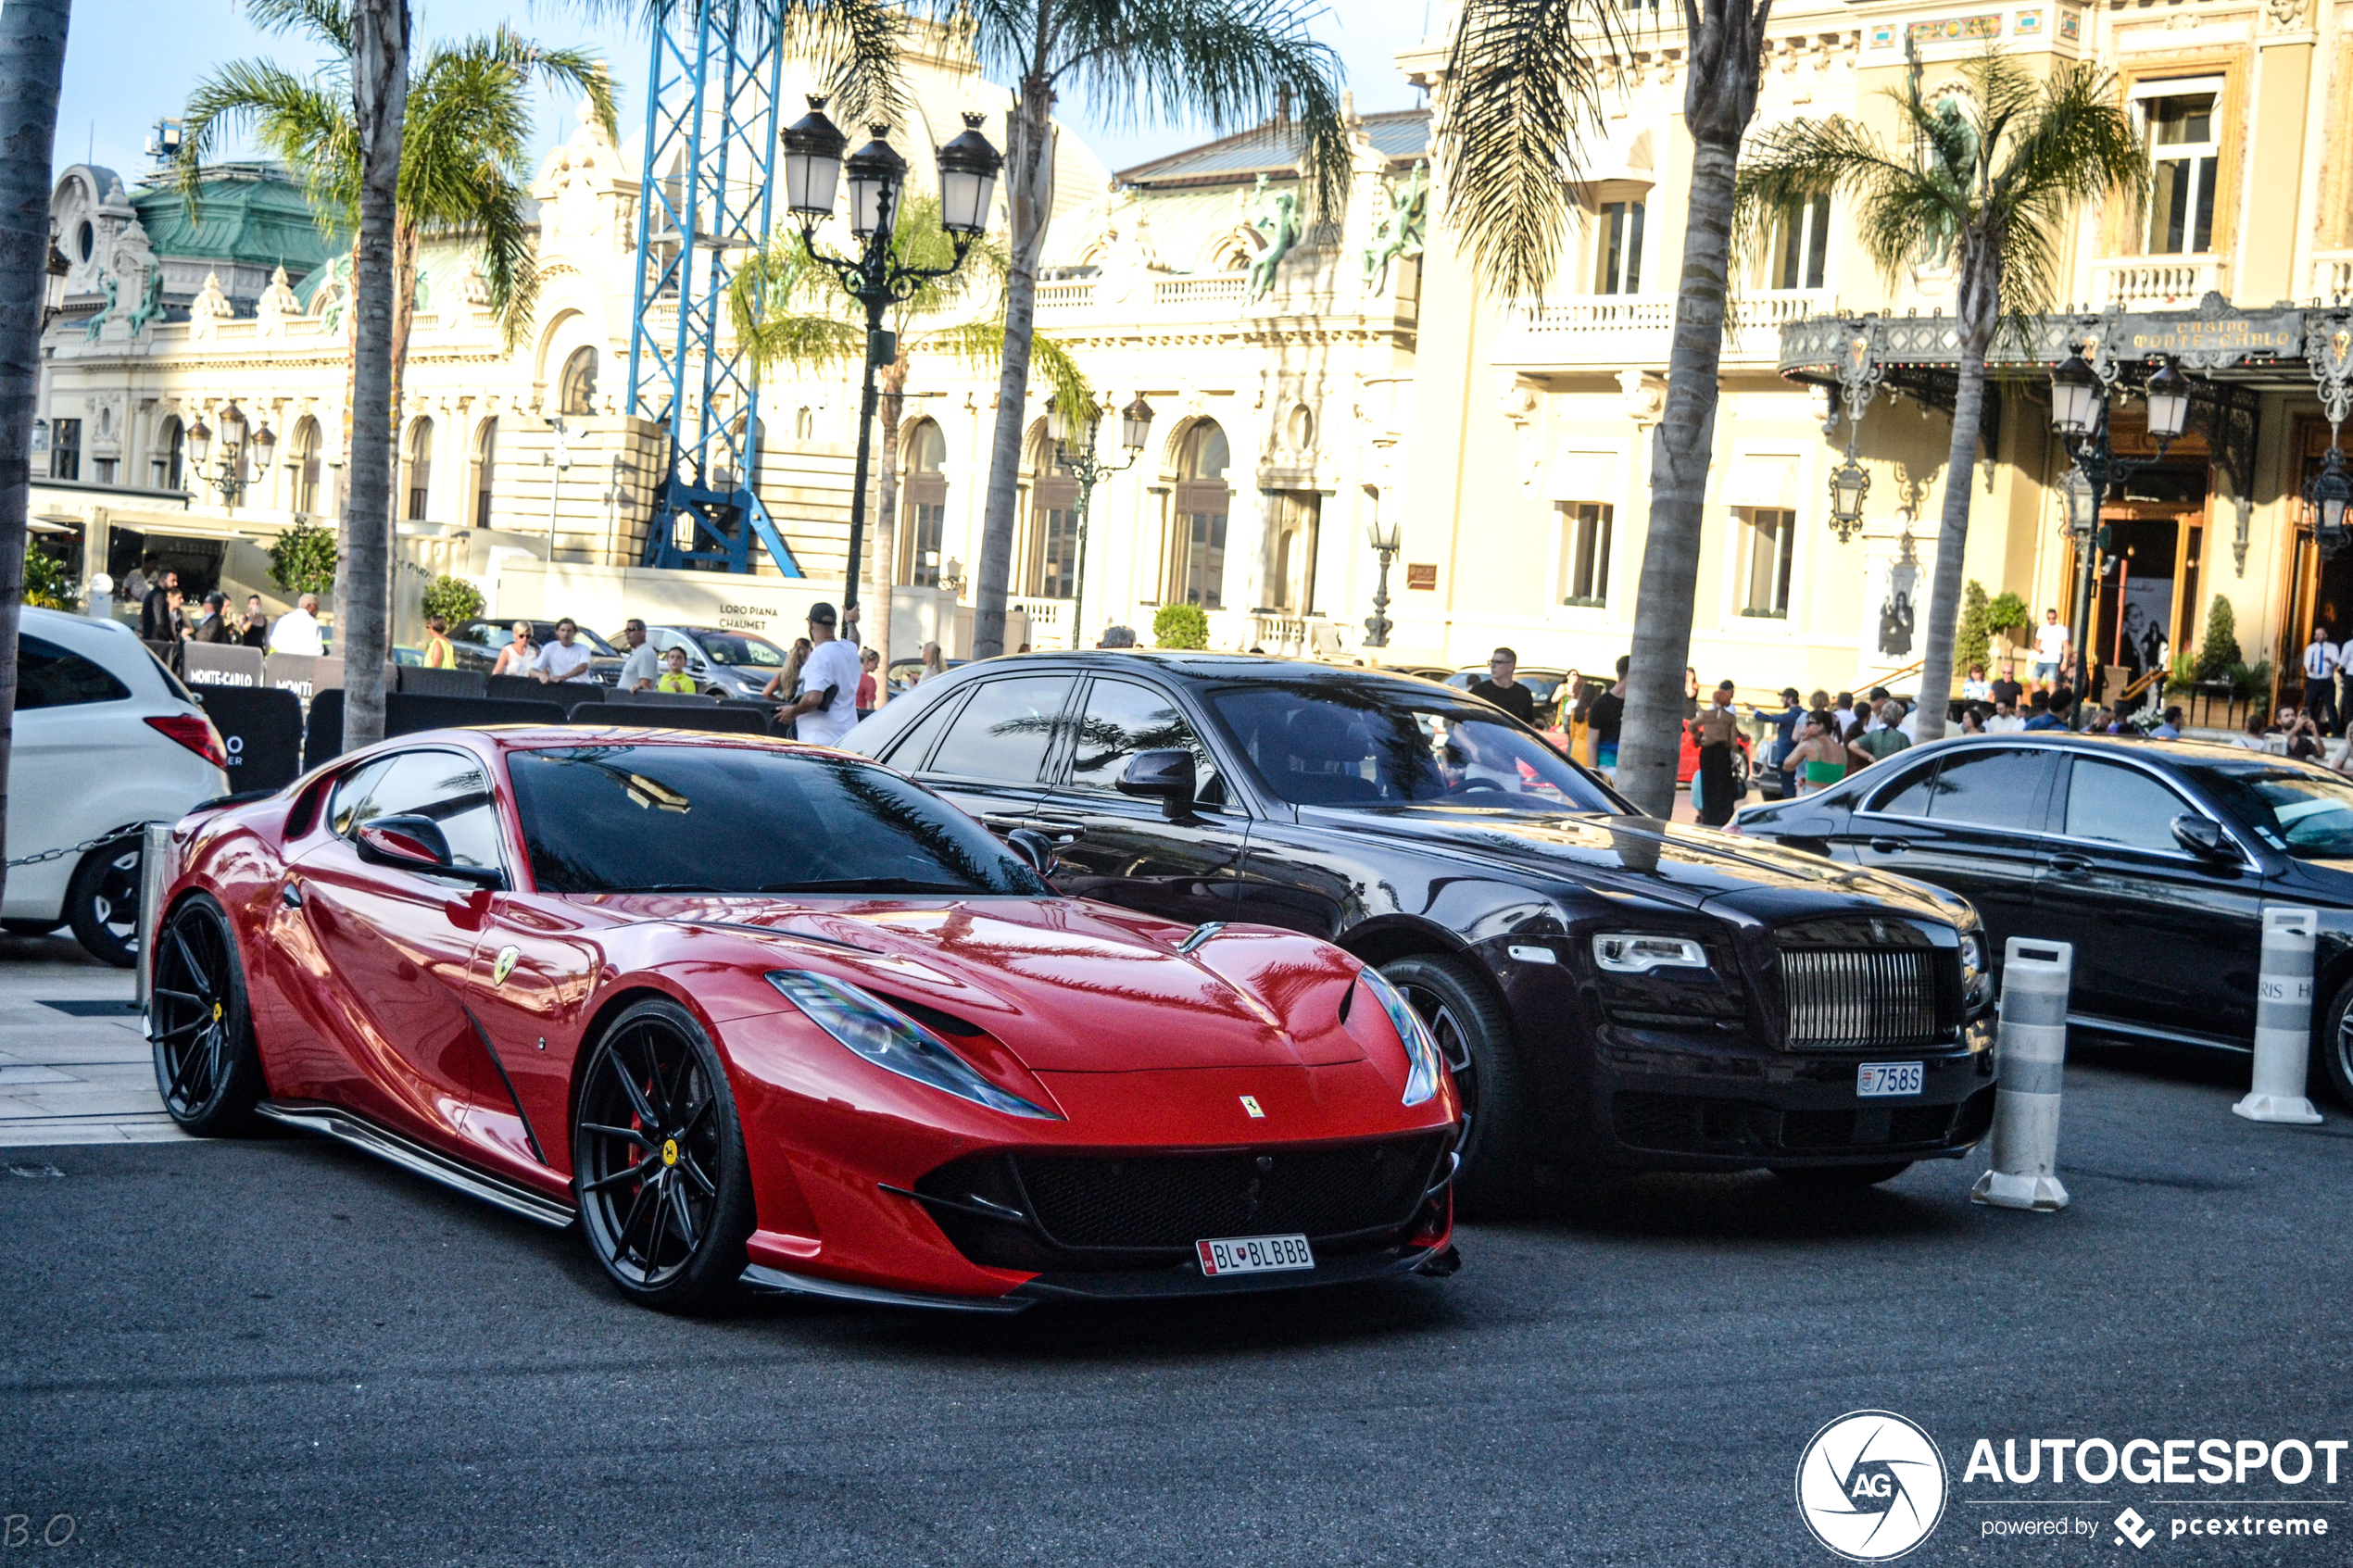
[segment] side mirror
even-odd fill
[[[1139,751],[1132,757],[1114,786],[1121,794],[1161,800],[1166,816],[1175,819],[1188,815],[1198,788],[1193,754],[1183,747]]]
[[[2172,836],[2185,850],[2203,859],[2236,859],[2237,850],[2219,825],[2208,819],[2193,813],[2183,813],[2173,818],[2170,825]]]
[[[1006,834],[1006,842],[1010,849],[1042,877],[1051,878],[1063,869],[1055,852],[1053,841],[1041,832],[1028,828],[1014,828]]]
[[[418,815],[390,815],[374,819],[359,826],[354,838],[356,851],[364,861],[427,874],[445,876],[487,887],[503,886],[504,875],[492,868],[455,865],[442,828],[429,818]]]

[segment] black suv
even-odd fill
[[[1966,899],[1908,881],[1647,817],[1507,715],[1434,684],[1372,671],[1240,656],[1121,652],[1032,656],[970,664],[891,702],[852,732],[844,744],[921,779],[1003,834],[1027,828],[1055,840],[1058,887],[1176,921],[1269,922],[1330,938],[1382,971],[1420,1011],[1450,1060],[1466,1108],[1461,1193],[1470,1203],[1510,1201],[1544,1169],[1730,1171],[1761,1166],[1856,1185],[1889,1179],[1919,1159],[1960,1156],[1986,1133],[1993,1110],[1992,995],[1982,928]]]

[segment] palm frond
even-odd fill
[[[1092,409],[1097,399],[1089,382],[1067,347],[1047,334],[1032,332],[1030,367],[1033,380],[1042,378],[1062,408]]]
[[[729,286],[728,306],[736,340],[761,373],[783,367],[820,370],[855,360],[863,351],[864,327],[849,316],[848,300],[830,273],[811,259],[799,234],[780,232],[737,270]]]
[[[1616,0],[1465,0],[1449,52],[1447,107],[1439,133],[1439,160],[1449,220],[1466,243],[1483,282],[1510,297],[1532,297],[1546,290],[1564,247],[1571,214],[1571,182],[1583,166],[1588,138],[1602,132],[1602,91],[1607,56],[1628,39],[1628,22]]]
[[[1916,257],[1923,234],[1938,222],[1966,222],[1969,210],[1967,190],[1890,153],[1871,131],[1857,121],[1835,115],[1825,119],[1784,120],[1754,139],[1735,180],[1735,251],[1750,251],[1762,245],[1780,213],[1793,204],[1826,194],[1845,198],[1853,207],[1860,246],[1884,276],[1891,279]]]
[[[248,130],[262,147],[304,178],[311,205],[331,230],[346,234],[356,223],[359,149],[349,94],[335,93],[331,82],[299,77],[266,60],[230,61],[198,82],[183,111],[184,137],[174,166],[175,181],[192,217],[198,213],[201,173],[224,132]]]
[[[350,0],[245,0],[244,8],[246,19],[258,31],[273,34],[300,33],[325,46],[337,57],[348,56],[353,47],[353,7]]]

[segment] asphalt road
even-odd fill
[[[2116,1544],[2104,1522],[2128,1501],[2162,1528],[2171,1498],[2353,1499],[2353,1454],[2336,1487],[1999,1487],[1960,1476],[1975,1436],[2349,1436],[2347,1190],[2353,1122],[2294,1131],[2239,1122],[2228,1073],[2108,1058],[2070,1068],[2062,1169],[2076,1206],[2056,1218],[1977,1210],[1964,1197],[1982,1160],[1921,1167],[1882,1191],[1832,1201],[1795,1196],[1767,1177],[1649,1180],[1566,1192],[1541,1219],[1465,1229],[1459,1275],[1360,1290],[1137,1311],[1046,1309],[1001,1322],[783,1303],[715,1323],[670,1320],[623,1305],[579,1247],[334,1147],[301,1140],[0,1150],[0,1563],[310,1564],[1834,1563],[1801,1524],[1792,1481],[1808,1436],[1843,1411],[1877,1406],[1916,1420],[1939,1441],[1954,1486],[1944,1522],[1907,1562],[2344,1562],[2342,1539]],[[1985,1539],[1985,1519],[2045,1517],[2020,1497],[2104,1499],[2096,1539]],[[2301,1509],[2353,1533],[2353,1505]]]

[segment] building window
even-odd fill
[[[1562,576],[1558,590],[1561,602],[1568,607],[1597,608],[1605,605],[1608,586],[1614,508],[1608,504],[1588,502],[1556,503],[1560,520]]]
[[[1640,288],[1644,204],[1640,202],[1610,202],[1601,206],[1596,231],[1596,265],[1594,293],[1600,295],[1635,294]]]
[[[913,428],[906,441],[902,501],[901,579],[916,586],[937,587],[942,577],[947,482],[944,474],[945,437],[936,420],[923,420]]]
[[[1204,420],[1187,433],[1180,457],[1179,480],[1174,490],[1175,517],[1168,602],[1196,604],[1206,609],[1222,608],[1222,586],[1230,494],[1224,476],[1231,459],[1227,439],[1217,423]]]
[[[495,480],[497,419],[492,418],[484,421],[478,437],[475,464],[475,498],[473,526],[477,528],[490,527]]]
[[[59,419],[53,421],[50,471],[51,479],[79,481],[82,437],[82,420],[78,419]]]
[[[1063,459],[1061,447],[1039,431],[1033,445],[1032,472],[1029,479],[1031,527],[1027,548],[1026,591],[1033,596],[1055,599],[1073,597],[1076,560],[1078,483]]]
[[[118,458],[98,458],[94,460],[94,479],[98,483],[110,486],[117,483]]]
[[[1742,508],[1743,557],[1745,581],[1743,587],[1742,614],[1746,617],[1782,618],[1788,614],[1795,529],[1795,512],[1787,509],[1769,508]]]
[[[182,470],[184,453],[184,428],[181,420],[175,416],[166,418],[158,431],[157,454],[150,460],[154,489],[177,492],[182,488]]]
[[[596,347],[584,345],[573,352],[564,363],[560,381],[560,412],[565,415],[590,415],[594,413],[598,381],[598,357]]]
[[[434,425],[430,419],[420,419],[412,424],[408,451],[408,503],[406,514],[409,521],[422,521],[428,519]]]
[[[2151,255],[2203,254],[2211,250],[2220,157],[2215,111],[2218,93],[2204,91],[2143,98],[2142,106],[2147,128],[2153,181],[2145,250]]]
[[[1778,226],[1773,257],[1773,287],[1780,290],[1817,289],[1824,286],[1830,216],[1830,197],[1824,194],[1805,201],[1792,202],[1783,207]]]
[[[294,473],[293,510],[308,515],[317,509],[321,474],[321,432],[317,420],[307,416],[298,422],[294,434],[290,464]]]

